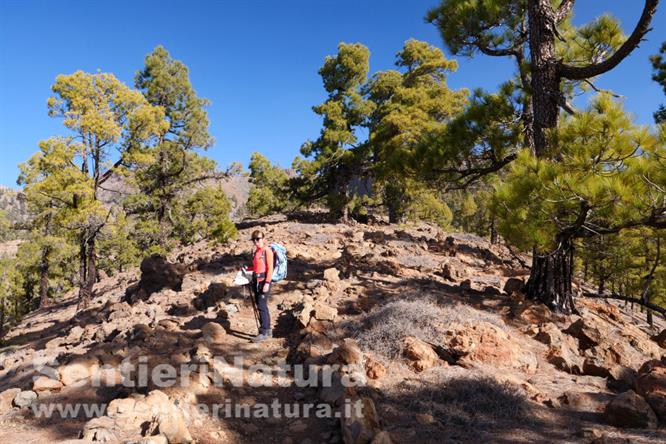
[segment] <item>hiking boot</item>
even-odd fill
[[[270,331],[266,333],[262,333],[252,338],[251,341],[255,343],[261,342],[267,339],[268,339],[272,338],[272,334]]]

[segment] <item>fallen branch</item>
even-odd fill
[[[594,298],[599,299],[611,299],[618,300],[635,303],[657,312],[666,318],[666,309],[660,306],[650,302],[645,302],[638,298],[629,296],[621,295],[616,293],[608,294],[602,294],[587,292],[583,292],[582,297]]]

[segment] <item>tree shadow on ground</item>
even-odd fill
[[[387,429],[398,437],[411,437],[412,442],[434,443],[449,442],[488,442],[501,443],[530,442],[556,442],[562,440],[566,435],[561,428],[563,424],[570,422],[569,418],[550,418],[547,422],[540,414],[541,407],[527,400],[518,387],[486,377],[457,377],[437,383],[422,381],[415,388],[412,380],[410,384],[403,383],[381,400],[380,406]],[[417,415],[430,415],[431,420],[417,421]]]

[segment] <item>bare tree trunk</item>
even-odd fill
[[[77,310],[87,308],[90,300],[90,295],[87,291],[88,269],[87,238],[86,240],[87,229],[80,239],[79,250],[79,289]]]
[[[645,279],[645,284],[641,299],[644,303],[649,304],[650,302],[650,294],[651,286],[654,276],[654,274],[659,264],[661,255],[660,240],[661,240],[658,236],[656,239],[656,250],[654,263]],[[650,326],[654,325],[653,324],[652,311],[648,309],[647,312],[647,321]],[[646,256],[647,259],[647,253]]]
[[[42,250],[42,251],[39,269],[40,271],[39,289],[40,303],[40,308],[45,307],[49,304],[48,292],[49,288],[49,274],[50,264],[49,260],[50,248],[46,245]]]
[[[387,211],[388,209],[389,223],[393,224],[402,223],[405,221],[405,211],[407,204],[407,198],[404,187],[396,181],[396,183],[388,183],[384,192],[384,197],[386,201]]]
[[[558,62],[555,57],[555,37],[554,33],[555,21],[550,0],[528,0],[529,42],[532,69],[531,76],[534,150],[536,155],[540,157],[546,154],[549,143],[547,130],[557,127],[560,101],[560,78],[558,74]]]
[[[4,329],[6,318],[6,305],[5,296],[1,297],[0,298],[0,339],[4,337]],[[7,285],[5,284],[6,280],[6,272],[4,272],[2,278],[2,285]]]
[[[498,234],[496,229],[495,220],[495,215],[491,216],[490,231],[490,240],[491,244],[495,245],[499,242],[498,238]]]
[[[538,255],[536,250],[533,255],[533,262],[530,276],[526,285],[526,292],[527,296],[543,303],[555,311],[570,314],[576,311],[573,300],[572,281],[574,248],[570,241],[561,243],[558,249],[545,255]]]

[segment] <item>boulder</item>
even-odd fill
[[[101,416],[103,417],[94,418],[88,421],[85,425],[80,435],[83,440],[89,442],[93,441],[104,442],[117,442],[118,438],[115,433],[116,428],[116,424],[114,420],[107,416]]]
[[[119,303],[107,303],[107,306],[105,310],[108,313],[107,318],[108,321],[113,321],[129,317],[132,313],[132,309],[130,305],[126,302],[121,302]]]
[[[538,325],[550,322],[558,318],[558,315],[554,313],[546,306],[542,304],[528,304],[526,305],[522,305],[517,308],[517,313],[514,313],[516,318],[527,324],[536,324]]]
[[[651,337],[651,339],[655,342],[662,348],[666,348],[666,329],[665,329],[660,332],[660,333],[656,335]]]
[[[46,342],[45,347],[45,349],[55,349],[59,347],[60,347],[66,343],[66,338],[62,337],[56,337]]]
[[[600,344],[609,334],[609,327],[600,321],[591,317],[586,319],[581,318],[572,323],[564,332],[578,339],[581,350],[586,350]]]
[[[149,297],[151,294],[167,288],[177,291],[181,290],[183,279],[187,271],[187,267],[182,264],[177,264],[169,263],[163,255],[155,254],[143,259],[140,266],[141,276],[139,283],[139,289],[145,291],[145,298]]]
[[[84,332],[84,330],[81,326],[77,325],[74,325],[70,330],[66,338],[66,343],[71,344],[75,344],[79,342]]]
[[[13,401],[16,396],[21,392],[21,388],[11,388],[0,393],[0,416],[12,410],[13,406]]]
[[[657,418],[654,412],[646,401],[634,391],[629,390],[615,397],[606,407],[604,411],[604,417],[607,423],[616,427],[625,428],[645,428],[654,429],[657,425]]]
[[[28,407],[38,398],[37,394],[33,391],[27,390],[29,391],[21,391],[14,397],[13,401],[14,405],[20,408]]]
[[[624,389],[633,388],[635,383],[636,373],[634,369],[640,365],[636,362],[643,362],[646,358],[630,345],[622,341],[607,342],[605,341],[600,344],[584,351],[583,373],[587,375],[611,378],[612,381],[619,383],[615,388]]]
[[[420,372],[435,365],[439,361],[439,357],[430,345],[414,337],[405,337],[403,340],[403,353],[408,361],[408,365],[416,371]]]
[[[466,269],[463,264],[457,263],[453,263],[449,261],[442,264],[441,273],[442,277],[448,280],[453,281],[458,281],[466,278],[467,274]]]
[[[368,358],[365,364],[366,374],[368,378],[373,379],[380,379],[385,375],[387,371],[386,367],[379,362],[373,359]]]
[[[314,306],[308,302],[304,302],[302,307],[300,311],[295,315],[301,326],[307,327],[310,322],[314,310]]]
[[[219,323],[215,322],[209,322],[202,327],[201,331],[204,339],[208,344],[212,344],[219,343],[223,341],[226,335],[226,331]]]
[[[165,436],[169,444],[188,444],[193,442],[193,439],[185,423],[183,416],[177,412],[171,412],[169,413],[162,413],[158,415],[157,420],[159,433]]]
[[[329,268],[325,270],[324,271],[324,280],[330,283],[336,283],[340,281],[339,272],[337,269],[333,268]]]
[[[508,294],[516,292],[522,292],[524,288],[525,284],[523,279],[511,277],[506,282],[503,288],[503,291]]]
[[[638,371],[638,376],[636,382],[636,389],[639,394],[644,397],[656,414],[660,421],[666,422],[666,362],[663,360],[652,360],[643,364]]]
[[[343,415],[341,422],[343,440],[345,444],[364,444],[374,442],[373,439],[381,432],[378,415],[373,400],[367,397],[362,397],[351,402],[360,402],[360,409],[352,408],[350,415]]]
[[[393,442],[390,435],[388,431],[379,431],[374,437],[370,444],[392,444]]]
[[[61,382],[66,386],[78,385],[83,383],[86,379],[95,375],[99,369],[99,362],[97,357],[91,356],[87,357],[79,357],[59,367],[59,373],[61,377]]]
[[[561,395],[558,399],[561,405],[566,406],[575,411],[600,413],[604,412],[606,406],[608,401],[606,398],[610,396],[602,393],[590,392],[581,392],[567,391]]]
[[[553,322],[547,322],[549,323],[541,324],[538,328],[538,332],[534,338],[547,345],[552,346],[557,346],[563,342],[565,336],[559,328]]]
[[[354,365],[361,364],[363,358],[363,354],[355,340],[347,337],[331,354],[328,360],[329,364]]]
[[[46,376],[40,376],[34,381],[33,386],[33,391],[38,392],[50,390],[58,390],[62,388],[63,384],[58,380],[52,379]]]
[[[319,389],[318,396],[321,401],[336,406],[342,405],[345,400],[349,398],[352,388],[345,386],[339,373],[334,373],[331,378],[331,383],[322,383]]]
[[[336,319],[338,312],[336,308],[330,306],[320,302],[316,302],[314,306],[314,318],[318,320],[325,321],[333,321]]]
[[[142,342],[144,341],[153,334],[153,329],[147,325],[142,323],[136,323],[133,327],[131,338],[132,341]]]
[[[159,390],[153,390],[146,396],[133,393],[129,398],[120,398],[113,400],[108,404],[106,416],[93,419],[87,423],[82,433],[82,438],[100,441],[128,441],[135,442],[136,436],[162,435],[165,439],[157,442],[180,443],[191,443],[192,439],[187,428],[182,411],[170,400],[168,396]]]
[[[573,338],[565,336],[560,344],[551,346],[548,351],[546,357],[547,361],[559,369],[571,374],[583,374],[584,362],[584,358],[579,355]]]
[[[514,338],[498,326],[485,321],[479,321],[473,324],[454,323],[450,324],[441,341],[442,346],[451,357],[463,366],[471,366],[480,363],[506,368],[518,368],[528,372],[536,371],[537,361],[531,351],[527,350]]]
[[[218,304],[228,295],[228,287],[223,283],[211,283],[206,290],[194,299],[193,304],[196,309],[203,311],[210,307],[216,306]]]

